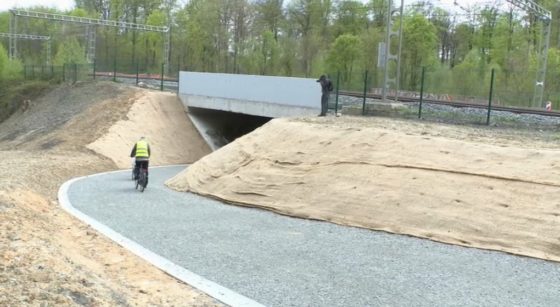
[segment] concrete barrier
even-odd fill
[[[231,74],[215,73],[181,72],[179,79],[179,96],[185,106],[217,110],[274,118],[279,117],[302,116],[314,116],[320,113],[321,88],[315,79]]]

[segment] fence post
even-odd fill
[[[113,81],[116,82],[116,76],[117,68],[117,64],[116,55],[114,59],[113,76]]]
[[[181,68],[181,56],[180,53],[177,57],[177,78],[178,80],[179,76]],[[235,72],[235,67],[234,70]]]
[[[32,71],[32,79],[35,80],[35,69],[34,65],[31,65]]]
[[[94,59],[93,62],[93,80],[97,79],[96,78],[96,59]]]
[[[420,100],[418,114],[418,118],[421,119],[422,110],[423,98],[424,90],[425,72],[425,67],[422,67],[421,78],[420,98]]]
[[[136,66],[136,85],[140,84],[139,83],[139,64],[137,61]]]
[[[65,69],[66,65],[64,62],[62,69],[62,81],[65,82]]]
[[[161,81],[160,90],[163,91],[164,83],[164,65],[166,64],[162,63],[161,68],[162,66],[161,71]]]
[[[74,69],[74,79],[73,83],[75,84],[77,82],[78,74],[77,75],[78,66],[75,62],[73,65]]]
[[[339,95],[339,91],[340,75],[340,71],[338,71],[337,74],[336,92],[335,105],[335,116],[339,115],[338,114],[338,109]]]
[[[54,77],[54,64],[51,64],[50,77],[52,80]]]
[[[486,125],[489,125],[490,121],[491,110],[493,93],[494,80],[495,70],[494,67],[491,71],[491,76],[490,87],[489,96],[488,111],[487,116]]]
[[[368,74],[368,70],[366,70],[365,73],[364,83],[363,98],[362,115],[365,115],[366,96],[367,92]]]

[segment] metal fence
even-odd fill
[[[540,127],[558,129],[560,125],[560,112],[554,111],[560,102],[553,100],[549,94],[541,105],[535,106],[532,100],[533,89],[516,86],[515,80],[508,79],[494,68],[478,74],[478,79],[461,82],[461,75],[449,76],[442,76],[421,67],[415,72],[418,82],[410,86],[402,86],[398,93],[393,90],[387,90],[384,94],[382,87],[384,81],[381,71],[336,72],[328,74],[335,87],[329,98],[329,109],[338,114],[415,118],[432,121],[466,124],[474,124],[519,127],[517,126]],[[443,86],[441,80],[454,77],[455,79]]]
[[[548,92],[542,106],[534,106],[532,88],[527,88],[527,80],[516,80],[523,72],[510,72],[506,74],[493,69],[476,73],[476,80],[462,80],[461,78],[473,78],[473,74],[453,74],[429,71],[425,68],[418,68],[403,77],[418,80],[411,85],[402,86],[398,93],[390,89],[383,95],[383,73],[379,70],[361,70],[346,72],[337,72],[328,74],[335,88],[329,101],[329,109],[337,114],[415,118],[432,121],[465,124],[475,124],[517,127],[521,126],[560,129],[560,112],[555,111],[560,105],[560,98],[554,100],[555,96]],[[34,79],[51,80],[55,82],[74,82],[99,79],[125,83],[155,89],[178,92],[178,73],[173,73],[172,77],[166,75],[163,63],[157,72],[140,63],[133,65],[120,65],[115,61],[111,64],[107,63],[78,64],[70,63],[61,66],[29,65],[24,66],[23,73],[25,79]]]
[[[22,74],[25,80],[47,80],[55,82],[68,82],[75,83],[79,81],[98,80],[108,80],[155,89],[170,91],[178,91],[178,79],[164,75],[164,66],[161,64],[161,71],[157,73],[150,71],[141,70],[140,65],[138,65],[133,69],[118,70],[116,65],[112,67],[115,69],[107,71],[106,67],[95,63],[89,64],[81,64],[69,63],[58,66],[56,65],[24,65]]]

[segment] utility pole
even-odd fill
[[[386,36],[384,47],[383,59],[378,62],[382,63],[384,70],[384,79],[382,91],[382,100],[385,101],[387,96],[387,91],[393,88],[394,90],[394,100],[398,101],[398,94],[400,83],[400,71],[402,44],[402,36],[404,0],[400,0],[400,6],[393,9],[393,0],[388,0]],[[397,39],[397,51],[393,50],[391,42]],[[396,64],[391,67],[390,63]],[[395,12],[399,15],[394,16]]]
[[[538,64],[532,103],[533,107],[544,107],[543,102],[547,64],[548,51],[550,43],[551,23],[551,12],[547,10],[543,7],[531,0],[505,0],[508,2],[517,7],[522,9],[527,12],[533,14],[542,22],[542,26],[538,49]]]

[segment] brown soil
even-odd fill
[[[503,130],[434,124],[377,118],[329,118],[277,119],[200,160],[166,183],[179,191],[190,191],[242,205],[265,208],[282,214],[410,235],[453,244],[496,250],[560,262],[560,149],[558,132]]]
[[[0,183],[0,306],[30,305],[35,306],[82,305],[87,306],[141,305],[174,306],[209,306],[220,305],[215,300],[153,267],[69,215],[59,207],[56,198],[57,191],[61,184],[70,178],[118,168],[110,158],[96,153],[85,146],[107,135],[116,122],[128,120],[130,109],[143,97],[157,95],[151,92],[106,82],[61,86],[42,98],[31,102],[28,110],[20,110],[0,125],[0,169],[2,173]],[[170,157],[161,160],[159,164],[175,164],[185,162]],[[198,138],[193,133],[191,142],[199,142]],[[162,127],[161,133],[169,133],[168,127]],[[130,148],[126,152],[117,154],[127,156]]]

